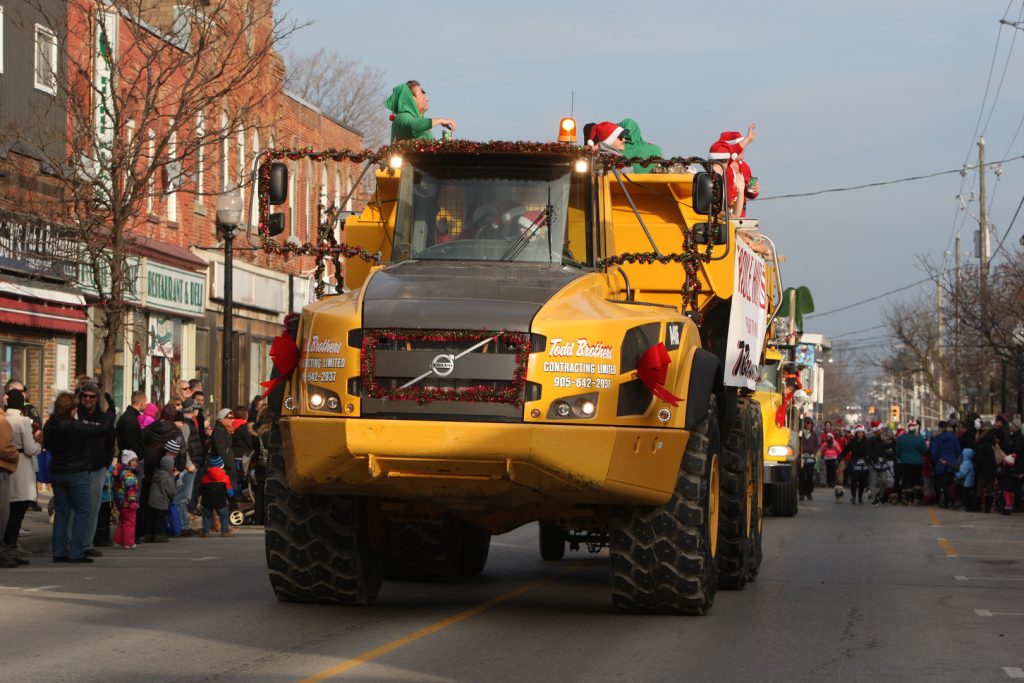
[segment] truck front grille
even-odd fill
[[[362,331],[359,394],[362,399],[362,414],[367,415],[429,419],[463,419],[520,420],[523,401],[540,399],[540,386],[525,381],[528,354],[546,347],[544,336],[518,332],[442,330],[388,330],[368,329]]]

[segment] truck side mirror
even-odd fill
[[[724,226],[722,222],[717,222],[713,225],[707,222],[693,224],[692,229],[694,242],[699,245],[705,245],[710,244],[719,245],[727,243],[723,232]]]
[[[269,186],[268,190],[269,198],[269,204],[275,206],[283,204],[287,199],[288,189],[288,168],[286,164],[281,162],[273,162],[271,166],[269,177]]]
[[[269,215],[268,220],[268,232],[269,236],[276,236],[283,233],[285,229],[284,213],[274,213]]]
[[[710,215],[713,198],[713,182],[710,174],[706,172],[700,172],[694,175],[692,187],[692,207],[694,212],[700,215]]]

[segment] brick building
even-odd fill
[[[220,395],[224,244],[214,219],[218,193],[239,192],[246,206],[233,252],[235,402],[245,403],[270,373],[267,352],[285,314],[302,306],[308,298],[314,259],[269,255],[258,248],[251,171],[261,149],[275,147],[360,148],[362,136],[284,90],[284,62],[270,46],[274,27],[270,0],[199,0],[189,3],[155,0],[127,4],[74,0],[53,5],[65,9],[64,24],[41,36],[55,43],[52,93],[29,85],[22,87],[54,111],[49,127],[62,130],[68,167],[82,166],[83,148],[98,150],[90,157],[100,175],[108,167],[116,180],[100,180],[102,187],[128,187],[131,174],[148,177],[146,190],[131,207],[135,213],[125,228],[123,271],[126,275],[124,333],[114,346],[112,388],[119,407],[139,388],[156,404],[166,401],[177,379],[199,377],[214,407]],[[39,113],[41,104],[20,112],[11,109],[12,64],[25,62],[8,54],[24,42],[39,55],[39,36],[12,38],[27,22],[8,20],[33,5],[19,0],[0,0],[4,69],[0,73],[0,173],[18,174],[19,184],[0,182],[0,303],[50,326],[12,325],[6,308],[0,321],[0,363],[7,347],[22,355],[21,364],[4,363],[0,379],[27,372],[35,373],[27,383],[47,386],[47,403],[55,391],[72,385],[75,374],[98,375],[104,335],[102,290],[107,288],[110,269],[94,271],[91,263],[50,258],[48,269],[58,277],[31,277],[32,287],[47,287],[42,299],[23,287],[9,297],[15,278],[9,262],[19,260],[4,223],[10,206],[32,206],[20,195],[67,195],[75,189],[66,182],[48,182],[46,163],[60,154],[18,154],[49,138],[18,123]],[[320,207],[342,204],[360,169],[348,162],[317,167],[308,163],[292,164],[290,203],[278,208],[286,214],[285,238],[304,242],[315,237]],[[208,49],[229,80],[235,67],[253,71],[222,97],[188,100],[203,49]],[[201,31],[230,25],[237,35],[226,35],[219,54],[212,38]],[[48,228],[48,242],[56,246],[67,231],[59,222]],[[37,312],[45,299],[60,311]],[[142,85],[158,79],[156,91],[144,91]],[[39,224],[42,212],[27,217]]]
[[[66,113],[56,95],[55,80],[66,78],[66,65],[55,45],[66,18],[65,3],[58,1],[35,3],[0,0],[0,383],[12,378],[25,382],[29,400],[45,411],[58,390],[70,387],[85,344],[87,329],[84,293],[77,287],[78,269],[75,259],[74,230],[63,224],[52,203],[61,196],[52,159],[59,156],[63,145],[61,139],[39,133],[62,126]]]

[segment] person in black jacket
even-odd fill
[[[868,441],[865,437],[864,427],[857,425],[854,438],[848,441],[839,458],[847,460],[851,493],[851,504],[863,504],[863,495],[868,483],[869,473],[870,446]]]
[[[52,535],[53,561],[83,563],[94,561],[85,552],[91,520],[94,516],[89,488],[92,447],[94,443],[104,444],[113,425],[115,410],[112,400],[107,401],[107,411],[101,414],[98,424],[76,419],[78,400],[73,394],[65,392],[56,398],[54,411],[44,427],[44,444],[52,454],[51,469],[55,511]],[[72,510],[74,515],[68,548],[68,528]]]
[[[104,439],[91,439],[87,444],[90,460],[90,487],[91,503],[90,521],[87,537],[85,554],[92,557],[101,556],[102,553],[94,548],[94,543],[101,513],[101,497],[108,470],[114,456],[114,427],[113,420],[106,421],[106,414],[99,409],[100,389],[98,385],[92,382],[84,382],[81,387],[78,396],[79,401],[78,420],[103,426]],[[105,533],[100,533],[100,541],[110,546],[109,517],[109,505],[106,509],[107,515]],[[108,394],[103,394],[109,410],[113,408],[113,398]]]
[[[127,407],[117,421],[115,431],[118,451],[130,450],[136,453],[141,453],[143,449],[142,430],[139,419],[146,402],[146,394],[142,391],[134,391],[131,396],[131,405]]]
[[[995,497],[994,482],[997,468],[994,449],[996,442],[996,434],[990,421],[980,421],[980,427],[977,433],[974,450],[975,484],[976,499],[980,505],[982,511],[987,513],[991,511]]]
[[[142,480],[139,505],[141,509],[145,510],[147,506],[154,476],[159,466],[160,460],[164,453],[164,446],[170,439],[181,436],[181,430],[173,423],[179,412],[171,402],[163,407],[159,419],[144,429],[142,435],[143,439],[142,458]],[[148,529],[148,517],[143,515],[140,522],[136,527],[136,543],[142,542],[148,537],[161,533],[159,529]]]

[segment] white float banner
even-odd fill
[[[731,305],[730,323],[724,370],[724,385],[742,387],[753,390],[760,376],[760,362],[767,324],[767,308],[768,304],[766,271],[764,259],[752,251],[742,239],[737,238],[735,242],[734,287]]]

